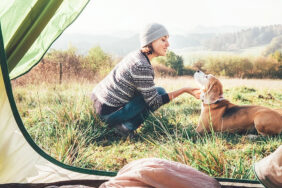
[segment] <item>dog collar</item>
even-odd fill
[[[205,103],[203,99],[202,100],[203,103],[208,105],[213,104],[215,104],[223,100],[224,100],[226,99],[222,96],[224,95],[220,95],[218,99],[216,101],[209,103]]]
[[[222,94],[219,98],[220,99],[217,99],[214,103],[220,102],[220,101],[224,100],[224,98]]]

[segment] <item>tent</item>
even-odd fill
[[[106,180],[110,177],[116,175],[116,172],[110,172],[79,168],[66,165],[58,161],[47,154],[39,147],[36,145],[26,130],[24,126],[16,106],[13,96],[10,80],[19,77],[27,72],[38,63],[54,41],[58,38],[67,27],[76,19],[90,0],[13,0],[9,1],[5,0],[0,0],[0,61],[1,65],[0,74],[0,184],[21,183],[46,183],[43,185],[49,185],[49,183],[62,181],[64,185],[68,181],[72,181],[72,184],[98,184]],[[240,181],[245,183],[257,184],[257,181]],[[236,180],[226,180],[217,178],[221,181],[241,182]]]
[[[0,183],[24,183],[28,182],[39,183],[44,183],[58,181],[64,181],[74,179],[108,179],[103,176],[114,176],[115,173],[76,168],[71,166],[66,165],[52,158],[36,145],[28,134],[18,113],[11,88],[10,79],[16,78],[24,74],[37,64],[50,46],[61,34],[77,17],[87,4],[89,0],[24,0],[15,0],[13,1],[1,0],[0,14],[1,28],[0,44],[1,48],[0,95]]]

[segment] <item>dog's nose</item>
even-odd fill
[[[195,72],[199,73],[201,71],[198,70]]]

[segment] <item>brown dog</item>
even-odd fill
[[[245,132],[252,131],[255,129],[262,135],[269,135],[280,134],[282,130],[282,109],[275,110],[265,107],[261,106],[249,105],[243,105],[241,106],[230,103],[229,101],[223,98],[223,87],[220,81],[212,75],[207,75],[200,71],[197,71],[194,75],[195,80],[203,87],[201,94],[202,106],[201,113],[198,125],[196,129],[198,133],[210,132],[212,130],[216,132]]]

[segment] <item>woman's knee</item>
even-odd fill
[[[156,89],[158,93],[158,94],[162,95],[166,93],[165,89],[161,87],[156,87]]]

